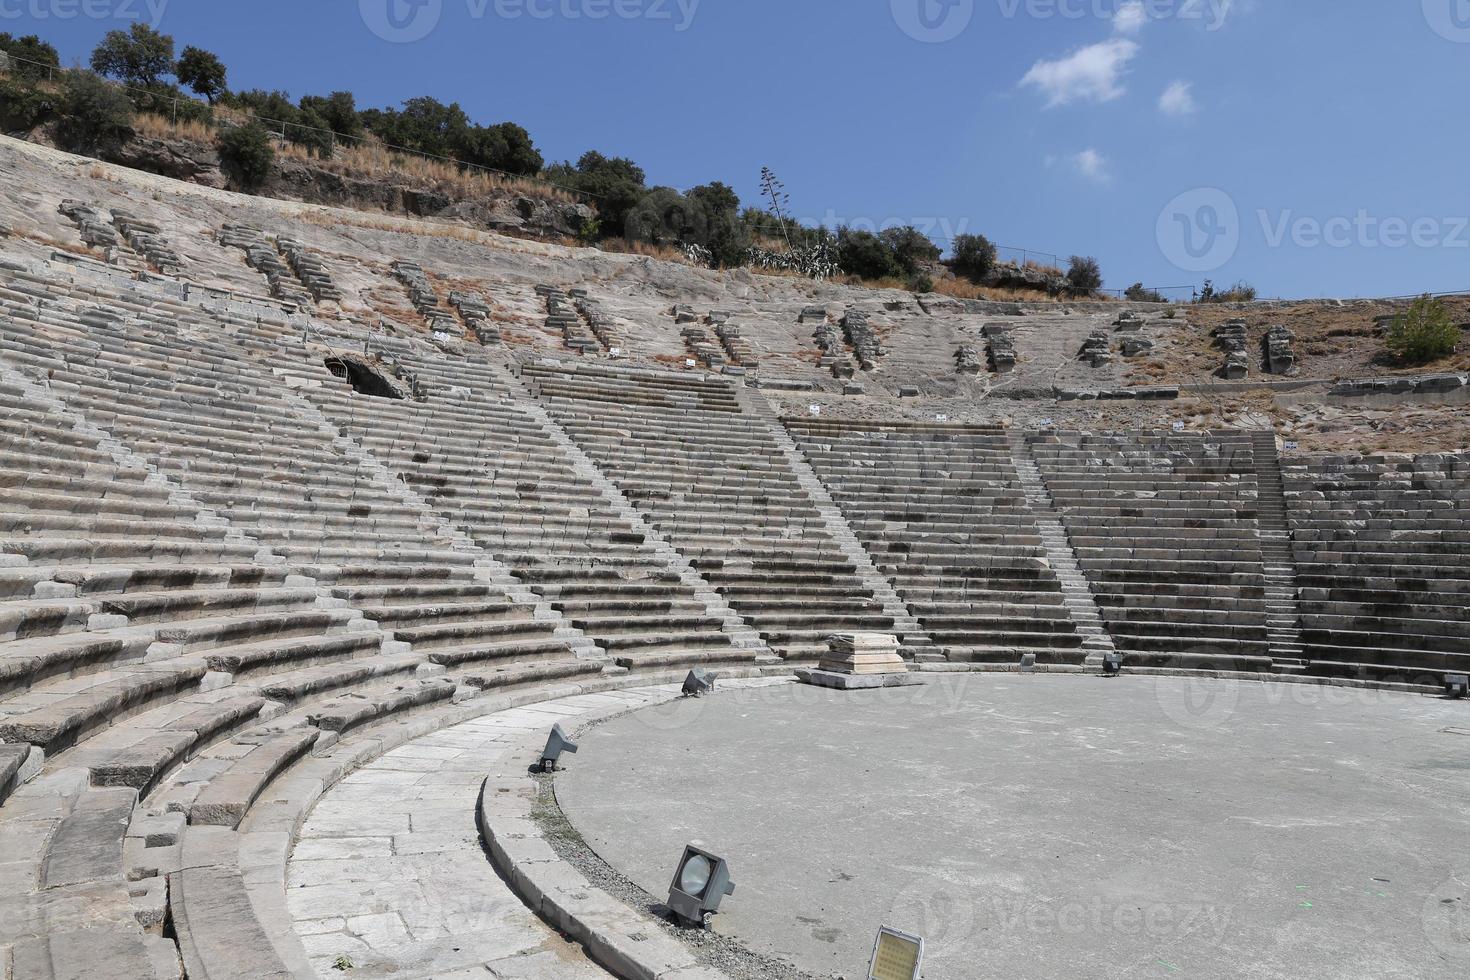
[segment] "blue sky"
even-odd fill
[[[282,87],[295,96],[348,88],[365,107],[425,94],[459,102],[480,122],[517,121],[528,128],[548,160],[575,158],[589,147],[638,160],[653,182],[682,188],[721,179],[753,202],[762,165],[779,172],[801,217],[861,225],[915,223],[942,241],[958,231],[982,232],[1003,245],[1098,257],[1111,286],[1251,282],[1266,296],[1385,295],[1470,288],[1470,133],[1463,108],[1470,85],[1470,0],[310,0],[0,0],[0,31],[41,34],[59,46],[65,61],[83,60],[103,33],[138,17],[226,59],[232,88]]]

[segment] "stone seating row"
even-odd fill
[[[1040,662],[1081,663],[1081,642],[1063,602],[1060,583],[1047,562],[1046,552],[1013,467],[1006,435],[999,429],[794,420],[784,423],[841,508],[856,535],[945,656],[952,661],[1014,662],[1021,654],[1035,654]]]
[[[1314,672],[1336,675],[1415,678],[1470,669],[1470,641],[1465,640],[1470,614],[1470,503],[1462,489],[1467,462],[1454,454],[1410,461],[1367,457],[1314,457],[1284,465],[1283,474],[1297,570],[1306,650]]]
[[[760,634],[770,648],[788,661],[819,659],[828,634],[844,630],[890,630],[894,624],[827,530],[827,522],[802,487],[761,420],[746,415],[730,387],[719,379],[648,372],[622,372],[599,365],[572,368],[527,364],[522,372],[553,416],[625,495]]]
[[[722,625],[645,541],[643,531],[624,520],[603,493],[564,459],[537,422],[516,408],[502,376],[466,363],[448,373],[444,365],[425,360],[413,363],[431,394],[424,406],[357,397],[337,387],[305,388],[308,397],[426,500],[439,516],[459,527],[612,657],[629,668],[749,660],[751,653],[734,648]]]
[[[1245,669],[1271,669],[1253,451],[1248,437],[1231,433],[1192,435],[1153,433],[1063,433],[1027,436],[1028,443],[1113,640],[1128,663],[1177,665],[1179,656],[1202,658],[1227,657]]]

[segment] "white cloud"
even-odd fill
[[[1023,78],[1020,84],[1034,86],[1046,97],[1048,109],[1076,101],[1107,102],[1117,99],[1125,92],[1120,80],[1128,64],[1140,49],[1135,42],[1122,38],[1114,39],[1080,48],[1057,60],[1039,60]]]
[[[1086,178],[1098,183],[1109,183],[1110,177],[1106,159],[1096,149],[1088,148],[1077,154],[1074,159],[1074,164],[1078,172]]]
[[[1113,19],[1113,25],[1116,32],[1120,34],[1131,35],[1137,34],[1145,25],[1149,18],[1143,0],[1130,0],[1119,7]]]
[[[1158,104],[1160,111],[1170,116],[1188,116],[1196,112],[1198,108],[1192,93],[1192,83],[1186,81],[1178,80],[1169,84],[1160,97]]]

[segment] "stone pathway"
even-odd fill
[[[289,865],[287,899],[295,929],[320,977],[331,978],[510,978],[521,980],[589,980],[608,975],[536,917],[496,874],[482,848],[476,823],[476,803],[488,766],[530,732],[545,731],[557,721],[626,705],[629,709],[678,695],[676,687],[577,696],[509,710],[430,735],[393,751],[343,780],[323,797],[304,825]]]

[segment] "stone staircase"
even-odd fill
[[[1027,500],[1033,512],[1051,567],[1061,584],[1064,602],[1080,635],[1088,666],[1100,666],[1104,656],[1115,649],[1089,585],[1082,572],[1066,532],[1057,515],[1054,502],[1046,487],[1026,439],[1023,435],[1011,437],[1014,464]]]
[[[1259,524],[1264,567],[1270,651],[1279,671],[1304,671],[1306,666],[1297,598],[1296,566],[1291,546],[1291,532],[1287,517],[1282,472],[1274,433],[1262,431],[1251,435],[1259,485]]]
[[[945,659],[923,627],[888,580],[878,569],[852,529],[826,487],[800,450],[766,398],[745,386],[736,386],[736,398],[748,414],[765,422],[774,443],[784,454],[801,487],[819,511],[832,538],[838,543],[845,558],[855,566],[864,584],[882,604],[884,614],[892,617],[896,630],[902,637],[902,649],[905,655],[918,662],[937,662]]]
[[[758,665],[776,664],[780,661],[769,649],[757,633],[689,562],[627,498],[596,464],[571,438],[563,428],[538,402],[517,373],[506,377],[507,384],[513,384],[525,397],[520,406],[524,412],[540,425],[570,464],[577,475],[599,490],[620,516],[643,533],[645,544],[677,574],[682,582],[703,603],[709,615],[722,621],[734,648],[753,651]]]

